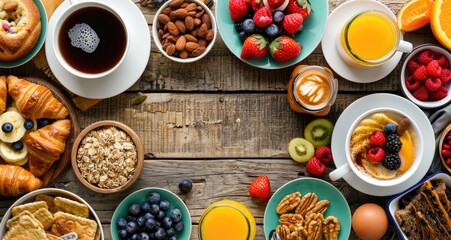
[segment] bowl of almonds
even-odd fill
[[[174,61],[182,63],[188,63],[197,61],[207,55],[213,46],[217,35],[216,31],[216,22],[213,14],[209,8],[203,3],[197,0],[170,0],[161,6],[157,12],[153,21],[152,32],[155,44],[162,54]]]
[[[115,193],[123,191],[134,184],[138,178],[143,167],[144,158],[143,147],[141,142],[138,136],[131,128],[124,124],[116,121],[105,120],[103,121],[95,122],[84,129],[75,140],[71,154],[71,161],[72,167],[79,181],[88,188],[96,192],[106,194]]]

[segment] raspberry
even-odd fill
[[[420,87],[420,81],[415,80],[413,77],[414,76],[409,76],[407,79],[406,77],[405,84],[408,90],[413,91]]]
[[[386,141],[386,137],[384,133],[381,131],[375,131],[370,137],[370,143],[374,146],[381,147],[385,146]]]
[[[313,175],[317,175],[315,176],[321,175],[325,172],[326,168],[326,167],[320,160],[315,157],[311,157],[313,158],[309,160],[306,166],[306,170],[308,174]]]
[[[420,66],[413,74],[413,78],[416,80],[421,81],[425,81],[428,77],[428,73],[426,67],[427,66]]]
[[[441,80],[443,84],[445,84],[451,80],[451,70],[446,68],[444,68],[443,70],[442,68],[440,79]]]
[[[442,83],[440,79],[435,77],[433,78],[428,78],[425,82],[425,86],[428,91],[431,92],[438,90],[442,85]]]
[[[385,150],[389,153],[398,153],[400,150],[402,146],[402,142],[400,140],[399,136],[395,134],[388,134],[387,137],[385,146]]]
[[[435,60],[437,60],[441,68],[449,68],[449,60],[446,58],[447,57],[441,54],[438,54],[435,58]]]
[[[328,146],[320,146],[322,147],[318,147],[315,152],[315,157],[325,164],[328,164],[332,163],[333,159],[332,155],[331,150]]]
[[[448,95],[448,89],[442,86],[437,90],[429,93],[430,99],[428,100],[437,101],[435,100],[440,100],[444,98]]]
[[[401,162],[400,158],[398,154],[387,154],[383,161],[383,166],[390,170],[396,170],[400,167],[401,163]]]
[[[429,93],[425,86],[420,86],[419,88],[415,90],[412,94],[415,98],[421,101],[427,101],[429,98]]]
[[[412,74],[413,74],[418,67],[420,67],[420,64],[414,60],[409,60],[407,64],[407,68],[409,73]]]
[[[373,147],[368,150],[367,155],[370,160],[374,162],[381,162],[385,157],[385,150],[381,147]]]
[[[430,61],[434,60],[433,52],[429,50],[423,50],[418,56],[418,62],[422,65],[428,65]]]
[[[437,60],[433,60],[427,65],[426,70],[427,68],[427,73],[431,76],[436,77],[440,77],[441,75],[442,68],[440,66]]]

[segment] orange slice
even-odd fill
[[[451,0],[435,0],[431,16],[431,25],[432,31],[435,37],[442,45],[451,50]]]
[[[433,5],[432,0],[410,0],[409,2],[405,3],[398,13],[397,16],[397,20],[398,28],[402,31],[407,32],[416,30],[425,26],[429,24],[430,20],[431,12]]]

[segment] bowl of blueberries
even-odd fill
[[[177,195],[170,191],[162,188],[148,187],[134,192],[125,198],[117,207],[113,214],[111,225],[111,234],[113,240],[131,239],[182,240],[189,240],[191,233],[191,227],[192,223],[190,214],[186,205]]]

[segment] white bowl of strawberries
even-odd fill
[[[451,70],[450,66],[451,58],[451,54],[446,50],[439,46],[431,44],[425,44],[417,47],[407,56],[403,64],[401,72],[401,83],[403,92],[406,97],[421,108],[435,108],[440,107],[450,102],[451,98],[451,93],[449,93],[451,85]]]

